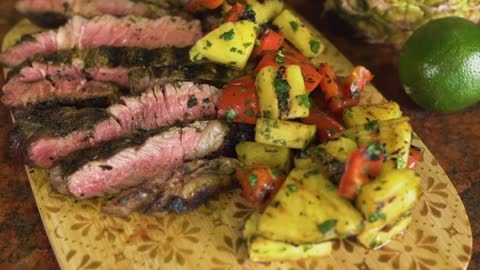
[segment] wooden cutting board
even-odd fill
[[[241,234],[244,222],[253,209],[240,195],[238,190],[224,194],[191,213],[180,215],[170,214],[163,217],[156,217],[134,214],[126,218],[114,217],[101,213],[102,199],[78,201],[56,193],[50,188],[47,171],[26,167],[31,186],[48,236],[60,266],[64,269],[210,269],[214,270],[233,269],[444,269],[466,269],[471,256],[472,244],[472,234],[468,218],[462,202],[444,171],[419,138],[414,135],[413,144],[425,148],[424,157],[417,169],[423,180],[424,194],[413,214],[413,221],[403,236],[393,240],[383,248],[376,250],[367,250],[352,240],[336,241],[332,255],[322,258],[284,262],[256,263],[249,260]],[[315,62],[329,62],[336,72],[342,75],[348,74],[353,66],[334,46],[319,33],[328,48]],[[7,34],[3,43],[3,49],[11,45],[23,34],[39,30],[24,19]],[[362,95],[362,103],[371,104],[383,102],[384,98],[373,86],[368,85]]]

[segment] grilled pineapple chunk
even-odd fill
[[[256,77],[256,85],[259,96],[260,112],[263,117],[273,119],[286,119],[305,118],[309,116],[310,108],[309,94],[305,87],[304,79],[302,74],[301,69],[298,65],[290,65],[285,67],[268,66],[263,68]],[[285,72],[285,79],[281,78],[281,72]]]
[[[295,167],[307,169],[310,168],[317,167],[324,176],[338,181],[343,173],[344,164],[347,160],[351,152],[357,149],[357,144],[351,139],[344,137],[339,137],[329,141],[326,143],[312,147],[307,150],[302,152],[300,156],[295,158]]]
[[[361,231],[363,218],[359,212],[346,200],[340,197],[337,193],[337,188],[331,183],[315,169],[294,169],[290,173],[282,187],[269,205],[259,219],[257,229],[257,235],[275,241],[280,241],[298,245],[306,243],[316,243],[333,239],[346,237],[357,234]]]
[[[194,62],[202,60],[205,58],[211,61],[227,65],[231,65],[243,69],[245,66],[253,49],[257,35],[256,30],[256,24],[249,21],[243,20],[236,22],[228,22],[221,25],[216,29],[212,31],[196,42],[189,52],[190,60]]]
[[[260,70],[256,78],[256,88],[258,93],[259,103],[259,110],[262,117],[273,119],[279,119],[280,114],[277,96],[275,90],[273,82],[279,67],[270,66],[266,66]]]
[[[408,160],[410,147],[412,136],[412,128],[407,117],[400,118],[384,121],[371,121],[363,125],[354,127],[346,130],[339,134],[338,136],[344,136],[356,141],[359,146],[367,146],[374,142],[378,142],[385,147],[388,159],[393,159],[396,163],[396,168],[405,168]]]
[[[265,164],[283,171],[288,172],[291,166],[291,160],[292,158],[290,149],[286,147],[269,145],[264,144],[255,142],[249,142],[245,141],[240,143],[236,145],[236,151],[238,158],[242,163],[246,165],[257,164]]]
[[[332,249],[332,242],[326,242],[315,244],[309,244],[295,245],[289,244],[279,241],[275,241],[262,237],[256,235],[257,224],[261,213],[255,212],[246,221],[243,235],[246,240],[249,256],[254,261],[262,261],[285,260],[292,260],[316,257],[326,256],[330,254]]]
[[[356,200],[356,205],[365,217],[367,222],[364,231],[358,237],[359,241],[367,247],[375,247],[382,244],[376,236],[386,225],[394,223],[407,213],[413,209],[421,193],[420,189],[421,179],[414,171],[407,169],[396,169],[388,172],[380,176],[374,181],[362,187],[361,191]]]
[[[394,237],[404,232],[412,220],[412,216],[409,212],[405,217],[400,217],[397,221],[390,225],[385,226],[379,230],[372,230],[370,227],[373,225],[367,224],[365,228],[366,231],[356,236],[357,240],[363,245],[368,248],[376,248],[384,245]]]
[[[295,47],[299,49],[301,53],[307,57],[312,58],[317,56],[325,50],[325,45],[321,42],[319,38],[315,36],[311,30],[306,26],[302,19],[295,15],[291,10],[285,9],[274,19],[273,24],[279,27],[282,32],[285,36],[287,40],[291,42]]]
[[[246,2],[249,7],[255,14],[255,20],[257,24],[262,24],[267,23],[279,14],[283,10],[284,6],[283,1],[277,0],[258,1],[256,0],[246,0]]]
[[[388,102],[382,104],[362,105],[358,105],[344,110],[343,115],[343,120],[346,127],[351,127],[365,124],[369,122],[369,121],[378,120],[382,121],[387,120],[394,119],[402,117],[402,113],[399,106],[396,102]]]
[[[302,149],[306,148],[315,135],[316,130],[316,126],[312,125],[308,125],[300,123],[280,120],[266,119],[262,118],[257,120],[255,135],[255,141],[266,144],[279,146],[283,146],[296,149]]]

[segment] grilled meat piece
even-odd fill
[[[94,81],[88,81],[80,79],[72,79],[68,77],[55,78],[47,81],[46,79],[30,83],[21,82],[18,78],[13,78],[2,88],[3,94],[1,99],[2,103],[8,107],[29,107],[32,105],[43,107],[48,107],[53,104],[67,105],[88,104],[93,104],[104,107],[109,105],[116,101],[120,95],[118,87],[110,83]]]
[[[202,35],[200,23],[198,20],[188,21],[179,17],[165,16],[161,18],[153,20],[145,18],[130,16],[118,18],[109,15],[105,15],[90,19],[86,19],[79,16],[75,16],[70,19],[65,26],[52,30],[31,35],[24,39],[19,43],[9,48],[0,55],[0,61],[8,66],[16,66],[36,55],[49,55],[56,51],[78,48],[97,48],[102,46],[125,47],[157,48],[162,47],[187,47],[194,44]]]
[[[219,89],[206,85],[199,85],[189,82],[184,82],[157,86],[139,96],[121,97],[119,102],[105,109],[97,108],[85,108],[79,109],[68,107],[63,107],[46,110],[35,110],[23,119],[19,119],[10,133],[10,154],[22,160],[28,165],[45,168],[49,168],[58,160],[76,151],[97,145],[101,143],[130,135],[139,129],[144,130],[151,130],[181,122],[213,118],[217,115],[217,106],[221,93]]]
[[[109,14],[116,16],[122,16],[131,15],[150,18],[157,18],[168,15],[173,15],[179,12],[172,10],[167,10],[157,5],[145,2],[132,0],[19,0],[16,4],[16,9],[21,13],[27,15],[35,23],[42,26],[51,28],[60,26],[65,23],[68,19],[74,15],[79,15],[88,18]]]
[[[141,185],[122,192],[104,206],[103,211],[110,214],[121,216],[126,216],[135,211],[146,213],[159,214],[163,212],[173,212],[180,213],[192,210],[205,202],[208,198],[217,194],[233,186],[234,182],[236,169],[240,164],[238,160],[232,158],[221,157],[211,160],[197,160],[183,164],[174,170],[159,175]]]
[[[135,136],[106,143],[93,148],[80,151],[65,158],[56,166],[50,170],[50,176],[53,188],[64,194],[70,194],[79,199],[84,199],[116,193],[123,189],[140,184],[156,175],[172,170],[186,161],[201,158],[213,153],[221,148],[224,142],[224,138],[228,132],[228,127],[217,120],[210,121],[198,121],[191,124],[151,131]]]
[[[156,84],[163,84],[174,81],[193,81],[199,83],[206,83],[221,88],[231,80],[242,75],[243,71],[231,67],[210,63],[205,63],[201,64],[196,64],[180,66],[170,65],[172,66],[154,66],[146,68],[142,68],[134,69],[129,72],[129,83],[132,93],[140,93]]]
[[[153,49],[103,46],[99,48],[65,50],[56,52],[47,56],[37,56],[14,69],[9,74],[9,78],[17,77],[20,82],[32,82],[45,79],[51,76],[66,76],[79,79],[87,78],[93,80],[113,82],[122,87],[128,88],[128,72],[133,68],[156,66],[164,66],[171,65],[175,66],[189,64],[188,52],[188,48],[179,48],[169,47]]]

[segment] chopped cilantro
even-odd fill
[[[310,48],[313,53],[318,53],[320,48],[320,42],[315,40],[310,40]]]
[[[226,120],[228,123],[232,123],[234,119],[238,117],[238,113],[236,112],[237,111],[231,108],[226,111],[224,115]]]
[[[231,47],[230,52],[236,52],[237,50],[235,47]]]
[[[232,40],[234,38],[235,34],[235,33],[234,29],[232,29],[228,31],[221,34],[219,37],[220,38],[226,41]]]
[[[290,21],[290,25],[293,31],[296,32],[297,32],[299,27],[297,22],[295,21]]]
[[[284,67],[280,67],[274,79],[273,84],[275,89],[275,93],[278,100],[279,108],[282,111],[288,111],[289,101],[289,92],[291,88],[291,87],[286,80],[282,78],[282,73],[283,73],[285,69]]]
[[[208,39],[206,42],[206,46],[209,47],[211,47],[213,45]]]
[[[293,184],[288,184],[287,187],[291,192],[294,192],[298,190],[298,189],[297,185]]]
[[[308,108],[310,108],[311,105],[308,93],[307,93],[303,95],[299,95],[295,96],[295,98],[299,104],[300,105],[302,105]]]
[[[383,148],[377,143],[373,143],[369,145],[368,145],[366,149],[367,157],[368,160],[379,160],[381,155],[383,152]]]
[[[271,174],[274,179],[278,179],[281,175],[281,173],[279,169],[274,168],[271,170]]]
[[[248,181],[251,186],[255,188],[257,184],[258,179],[257,175],[256,175],[252,173],[248,175]]]
[[[243,43],[243,46],[245,49],[251,46],[253,44],[250,42],[246,42],[248,43]]]
[[[368,221],[373,223],[374,222],[375,222],[380,219],[385,220],[386,220],[386,215],[379,210],[378,210],[368,218]]]
[[[280,55],[277,55],[275,58],[275,62],[279,63],[280,64],[284,64],[285,62],[285,57]]]
[[[321,233],[326,234],[327,234],[331,233],[334,229],[337,223],[337,220],[333,219],[330,219],[318,225],[318,229]]]
[[[254,110],[252,108],[248,108],[250,109],[245,110],[244,114],[245,114],[250,117],[253,117],[255,114]]]
[[[191,108],[197,105],[198,104],[198,100],[197,100],[196,96],[192,95],[190,95],[188,100],[187,103],[188,108]]]
[[[365,130],[369,131],[373,131],[375,132],[379,130],[379,125],[377,120],[372,120],[374,121],[370,121],[365,124],[364,125]]]

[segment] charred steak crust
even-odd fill
[[[179,213],[189,211],[199,206],[211,197],[216,195],[225,190],[234,186],[236,182],[234,179],[236,169],[240,164],[238,160],[231,158],[223,157],[219,157],[211,160],[204,159],[188,162],[169,172],[159,175],[139,186],[131,188],[122,192],[107,202],[103,209],[104,212],[115,215],[125,216],[135,211],[145,213],[160,214],[167,211]]]
[[[23,119],[17,119],[17,122],[9,132],[9,154],[15,158],[22,160],[25,164],[33,165],[29,154],[31,145],[41,138],[52,137],[61,137],[66,136],[71,133],[78,130],[90,130],[94,129],[95,125],[105,120],[110,117],[104,109],[98,108],[84,108],[80,110],[72,107],[58,107],[45,110],[38,110],[29,111],[29,114]]]

